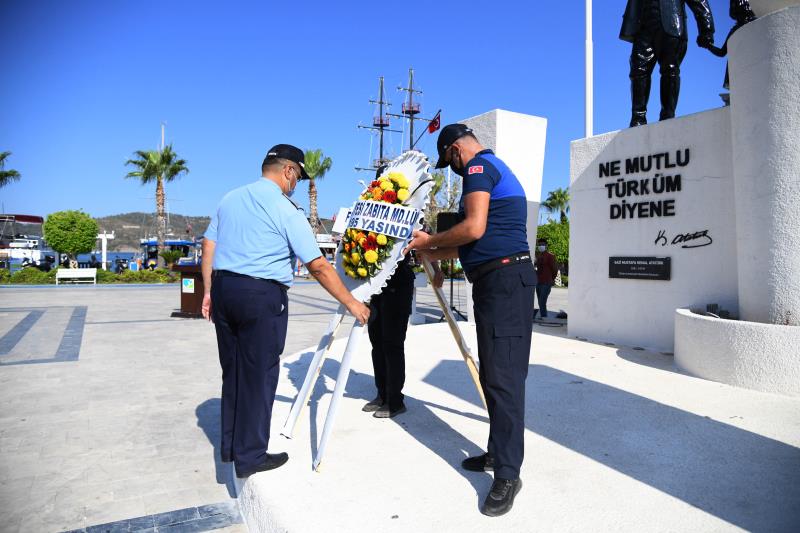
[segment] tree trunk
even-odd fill
[[[562,224],[566,222],[567,220],[566,212],[563,210],[561,210],[560,215],[560,219]]]
[[[163,182],[161,176],[157,176],[156,198],[157,216],[157,246],[158,252],[157,263],[158,267],[163,267],[165,262],[161,255],[164,250],[165,228],[166,224],[165,203],[165,195]]]
[[[309,196],[310,224],[315,237],[319,231],[319,220],[317,210],[317,189],[315,183],[315,179],[311,179],[309,182]]]

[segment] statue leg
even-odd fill
[[[661,104],[660,120],[670,119],[674,117],[678,101],[680,89],[680,65],[686,53],[687,45],[687,40],[685,39],[664,36],[662,43],[662,48],[658,58],[661,78],[660,82]]]
[[[642,125],[647,123],[647,106],[650,93],[651,77],[656,61],[651,35],[638,35],[634,41],[630,59],[630,69],[632,112],[631,116],[630,127]]]

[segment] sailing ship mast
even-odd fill
[[[373,126],[366,126],[358,125],[358,128],[378,131],[379,141],[379,155],[378,159],[374,160],[372,166],[367,168],[361,167],[356,167],[356,170],[373,172],[389,161],[385,156],[384,151],[384,135],[385,131],[402,133],[398,130],[394,130],[390,129],[390,123],[389,114],[384,112],[384,106],[388,107],[392,105],[385,100],[384,81],[384,77],[380,76],[379,83],[378,100],[369,100],[370,103],[378,106],[378,114],[373,117]]]

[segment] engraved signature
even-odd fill
[[[660,230],[653,244],[664,246],[681,244],[681,248],[688,249],[707,246],[712,244],[713,240],[709,233],[708,229],[705,230],[678,234],[674,236],[671,241],[667,236],[665,230]]]

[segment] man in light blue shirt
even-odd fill
[[[205,290],[202,308],[204,317],[215,323],[222,374],[222,461],[233,461],[239,477],[279,467],[289,459],[287,453],[267,454],[272,409],[279,373],[279,358],[284,349],[288,319],[288,288],[292,285],[295,260],[299,258],[322,286],[365,325],[369,315],[369,308],[357,301],[345,287],[335,270],[321,253],[309,224],[300,208],[289,199],[299,179],[309,179],[304,167],[304,155],[301,149],[283,143],[270,149],[262,165],[262,179],[229,192],[223,197],[204,236],[202,268]]]

